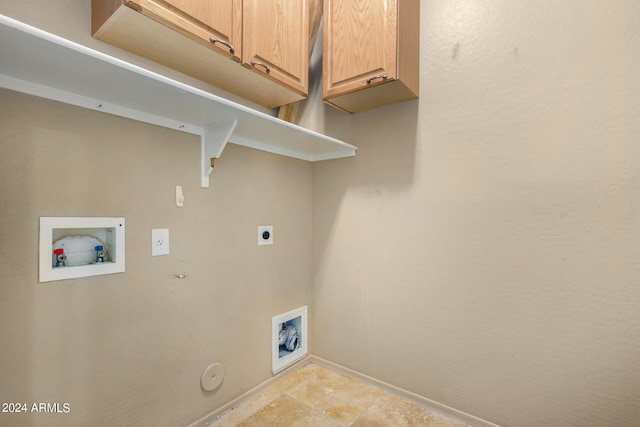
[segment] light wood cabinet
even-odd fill
[[[92,0],[92,30],[94,37],[265,106],[274,107],[305,99],[307,95],[308,55],[308,19],[305,0],[244,1],[240,0]]]
[[[308,86],[309,40],[309,19],[306,1],[294,0],[243,0],[243,45],[242,61],[243,65],[254,70],[269,74],[271,78],[276,79],[302,93],[307,94]]]
[[[323,98],[326,103],[347,112],[354,113],[418,97],[419,89],[419,29],[420,21],[419,0],[324,0],[323,64]]]
[[[213,45],[232,56],[235,60],[240,61],[239,53],[242,49],[242,2],[238,0],[165,0],[146,1],[140,0],[130,0],[139,4],[151,12],[150,17],[164,19],[168,25],[175,25],[179,28],[183,28],[189,33],[203,37],[204,41]],[[155,4],[157,12],[153,14]],[[165,18],[161,14],[168,12]],[[183,21],[175,21],[179,17]]]

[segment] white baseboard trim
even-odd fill
[[[377,387],[389,394],[412,402],[430,412],[441,417],[465,424],[471,427],[501,427],[501,426],[432,400],[392,385],[329,361],[314,355],[310,355],[253,388],[205,416],[188,425],[187,427],[207,427],[224,415],[241,405],[270,386],[295,372],[310,363],[314,363],[353,378]]]

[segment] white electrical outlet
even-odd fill
[[[164,229],[152,229],[152,256],[168,255],[170,252],[169,231],[168,227]]]
[[[258,226],[258,246],[265,245],[273,245],[273,226],[269,225]]]

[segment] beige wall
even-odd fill
[[[68,402],[72,406],[70,415],[0,415],[1,426],[184,426],[271,377],[271,317],[309,303],[311,264],[311,164],[229,144],[211,176],[211,189],[200,189],[200,145],[197,137],[2,90],[0,96],[0,260],[0,395],[0,402]],[[38,284],[37,266],[38,218],[42,216],[126,216],[127,266],[124,274]],[[90,0],[37,1],[17,2],[0,1],[0,12],[67,38],[257,108],[269,111],[90,38]],[[223,385],[213,393],[202,392],[199,382],[203,370],[216,360],[227,368]],[[151,258],[151,228],[170,228],[171,255]],[[261,224],[274,224],[275,246],[257,248],[257,228]],[[175,185],[183,185],[186,200],[184,209],[175,207]],[[175,273],[187,273],[187,279],[176,280]]]
[[[314,105],[304,106],[301,123],[360,146],[356,158],[310,164],[230,145],[217,164],[210,190],[199,189],[199,145],[196,137],[8,92],[0,92],[0,307],[0,401],[71,402],[70,416],[8,416],[0,413],[0,425],[186,425],[270,376],[270,316],[310,302],[311,353],[496,423],[508,425],[633,425],[640,416],[640,283],[640,166],[640,36],[640,10],[634,1],[435,1],[422,2],[421,99],[348,117],[318,105],[318,80],[312,81]],[[127,273],[46,284],[37,284],[37,220],[44,215],[121,215],[127,217]],[[203,88],[210,88],[89,38],[90,1],[22,2],[0,1],[0,12]],[[224,363],[228,374],[219,392],[203,394],[198,383],[202,369],[215,360]],[[172,255],[150,257],[150,228],[170,227]],[[278,244],[265,251],[255,246],[255,225],[274,223]],[[185,187],[186,207],[173,207],[174,185]],[[103,190],[96,189],[97,175],[109,177]],[[180,271],[189,275],[182,281],[171,276]]]
[[[640,420],[640,112],[640,3],[633,1],[440,1],[421,1],[421,98],[415,101],[356,115],[352,118],[353,143],[360,147],[356,158],[316,164],[313,171],[313,351],[317,355],[488,420],[509,426],[633,426]]]
[[[0,414],[0,426],[184,426],[271,377],[271,317],[309,303],[311,220],[311,164],[230,144],[213,172],[211,189],[199,188],[200,143],[193,136],[0,89],[0,260],[0,402],[69,402],[71,414]],[[38,222],[40,216],[124,216],[126,220],[126,273],[38,284]],[[219,390],[207,394],[200,389],[200,375],[213,361],[224,364],[227,376]],[[170,228],[171,255],[151,258],[151,228]],[[274,224],[275,246],[257,247],[258,224]],[[184,186],[185,207],[175,207],[175,185]],[[173,275],[183,272],[188,276],[180,281]]]

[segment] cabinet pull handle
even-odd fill
[[[388,75],[386,74],[382,74],[384,75],[379,75],[369,78],[366,82],[367,84],[371,84],[372,82],[373,81],[379,79],[386,80],[388,79]]]
[[[235,52],[235,50],[232,45],[224,41],[211,37],[210,40],[211,43],[216,44],[214,43],[219,43],[225,46],[229,49],[229,53],[234,54]]]
[[[270,68],[266,65],[262,63],[257,61],[251,60],[249,64],[255,67],[256,66],[260,66],[264,67],[267,74],[271,73],[270,72]]]

